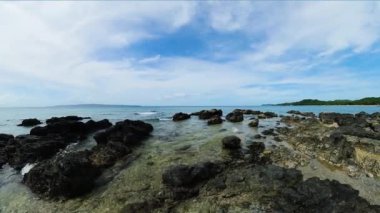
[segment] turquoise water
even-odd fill
[[[76,106],[74,107],[45,107],[23,108],[0,108],[0,133],[5,133],[17,135],[29,133],[30,128],[20,127],[16,126],[21,122],[22,119],[31,118],[36,118],[42,120],[55,116],[59,116],[76,115],[86,117],[90,117],[95,120],[98,120],[106,118],[113,122],[125,119],[153,120],[169,120],[174,113],[179,112],[187,112],[187,113],[199,111],[205,109],[217,108],[223,110],[224,115],[237,108],[244,109],[248,109],[264,111],[271,111],[280,114],[286,114],[287,111],[292,110],[297,110],[305,112],[312,112],[316,113],[325,112],[356,113],[363,111],[368,113],[379,112],[380,110],[380,106],[190,106],[143,106],[139,107],[119,106]]]

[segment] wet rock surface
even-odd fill
[[[174,121],[180,121],[190,119],[191,116],[188,114],[180,112],[181,113],[178,113],[174,114],[174,115],[172,119]]]
[[[30,118],[32,119],[25,119],[17,126],[22,126],[29,127],[38,125],[42,123],[41,121],[35,118]]]
[[[228,149],[237,149],[241,148],[241,139],[239,137],[235,136],[231,135],[233,136],[227,136],[222,139],[222,142],[223,148]]]
[[[237,111],[233,111],[235,112],[232,112],[226,115],[226,120],[230,121],[231,122],[240,122],[244,120],[244,118],[243,113]]]
[[[214,125],[223,123],[223,119],[219,116],[214,116],[208,120],[207,123],[209,125]]]
[[[219,116],[219,117],[223,115],[223,114],[222,110],[218,109],[212,109],[210,110],[204,110],[197,112],[192,113],[191,115],[195,115],[199,117],[199,119],[206,120],[211,118],[215,116]]]
[[[78,196],[91,191],[94,185],[95,180],[105,168],[112,166],[115,162],[131,152],[131,150],[143,140],[148,137],[154,128],[149,124],[139,121],[126,120],[117,123],[113,126],[98,134],[95,138],[98,144],[91,150],[69,153],[70,154],[61,153],[49,160],[41,163],[31,169],[29,173],[25,176],[23,181],[33,192],[45,197],[53,198],[60,197],[68,198]]]

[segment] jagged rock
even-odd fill
[[[239,149],[241,146],[241,139],[239,137],[235,136],[227,136],[222,139],[223,148],[228,149]]]
[[[354,115],[350,114],[330,113],[323,113],[323,112],[319,114],[319,117],[322,122],[327,124],[331,124],[335,122],[340,126],[349,126],[353,125],[365,127],[369,125],[368,124],[364,118],[362,117],[364,116],[359,116],[355,117]]]
[[[270,129],[269,129],[262,131],[262,134],[265,135],[276,135],[276,133],[274,133],[274,129],[272,128]]]
[[[296,186],[285,188],[280,191],[279,195],[273,199],[274,203],[274,210],[280,212],[354,212],[371,212],[375,213],[380,211],[380,206],[372,206],[367,201],[360,197],[358,191],[345,184],[341,184],[334,180],[321,180],[318,178],[314,177],[295,185]]]
[[[91,191],[94,185],[94,181],[100,174],[100,169],[92,164],[92,161],[89,159],[90,151],[81,151],[79,152],[69,153],[64,155],[60,155],[53,159],[39,163],[26,174],[23,179],[23,183],[29,187],[34,193],[44,196],[51,197],[65,197],[69,198],[78,196]]]
[[[117,160],[126,155],[130,153],[131,153],[131,149],[119,142],[115,142],[111,141],[105,145],[99,145],[93,148],[91,153],[90,158],[94,165],[98,167],[108,167],[113,165]]]
[[[278,117],[278,115],[276,113],[272,112],[264,112],[265,117],[267,118],[271,118]]]
[[[207,123],[209,125],[213,125],[220,124],[224,121],[223,120],[220,116],[214,116],[208,120]]]
[[[190,165],[180,165],[172,166],[167,169],[163,172],[162,179],[163,184],[167,186],[170,192],[170,197],[175,200],[178,200],[188,198],[197,195],[199,190],[197,186],[204,181],[209,179],[213,177],[221,171],[221,167],[215,163],[209,162],[205,162],[189,166]]]
[[[228,114],[227,113],[226,120],[227,120],[231,122],[240,122],[244,120],[243,114],[240,112],[232,112]]]
[[[253,120],[248,124],[250,127],[258,127],[259,123],[259,120],[257,119]]]
[[[64,137],[71,138],[85,138],[89,133],[93,132],[110,127],[112,124],[106,119],[96,122],[91,120],[85,123],[81,122],[73,121],[68,121],[65,119],[55,118],[49,121],[47,125],[43,127],[36,127],[30,130],[30,135],[45,136],[51,134],[58,134]]]
[[[35,118],[30,118],[32,119],[24,119],[21,124],[17,125],[20,126],[22,126],[29,127],[41,124],[41,120],[40,122],[39,120]]]
[[[28,163],[35,163],[35,162],[50,158],[54,155],[60,150],[67,146],[69,143],[62,138],[62,137],[58,135],[40,136],[26,135],[22,135],[10,140],[5,148],[5,151],[9,165],[16,169],[20,169]]]
[[[295,110],[291,110],[286,113],[290,114],[299,115],[307,117],[315,117],[315,114],[312,112],[302,112]]]
[[[128,146],[135,145],[142,140],[149,136],[153,129],[153,125],[141,121],[125,120],[116,123],[115,125],[108,129],[95,135],[94,138],[98,144],[105,144],[109,142],[109,141],[113,141],[120,142]]]
[[[211,118],[215,116],[219,116],[219,117],[223,115],[223,114],[222,110],[218,109],[213,109],[209,110],[204,110],[190,114],[192,115],[196,115],[200,118],[198,119],[206,120]]]
[[[70,116],[67,116],[63,117],[53,117],[49,119],[46,120],[46,123],[49,124],[53,123],[68,122],[74,122],[81,121],[81,120],[89,118],[89,117]]]
[[[191,116],[190,115],[185,113],[180,112],[175,114],[174,115],[172,119],[174,121],[180,121],[188,119],[190,119]]]
[[[260,142],[253,142],[248,146],[251,156],[250,158],[251,162],[258,163],[265,163],[269,160],[263,156],[262,153],[264,152],[265,148],[265,147],[264,143]]]

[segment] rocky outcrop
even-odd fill
[[[84,119],[89,119],[89,117],[83,117],[75,116],[71,115],[73,116],[56,117],[53,117],[49,119],[46,120],[46,123],[49,124],[55,123],[68,122],[75,122],[80,121]]]
[[[5,134],[0,134],[0,169],[1,169],[3,165],[7,163],[8,159],[8,152],[7,154],[6,146],[7,146],[9,141],[15,137],[13,135]]]
[[[214,116],[208,120],[207,123],[209,125],[213,125],[220,124],[224,121],[223,120],[220,116]]]
[[[331,124],[335,122],[340,126],[351,126],[353,125],[360,126],[364,127],[369,125],[368,124],[363,116],[355,116],[351,114],[330,113],[329,113],[325,113],[323,112],[319,114],[319,117],[322,123]]]
[[[242,114],[251,115],[255,115],[262,114],[262,113],[261,111],[257,111],[249,109],[237,109],[233,110],[233,112],[242,113]]]
[[[259,120],[257,119],[255,119],[251,121],[248,123],[249,126],[255,128],[256,126],[257,128],[259,124]]]
[[[74,139],[82,139],[86,137],[90,133],[103,129],[104,129],[109,127],[113,125],[106,119],[100,121],[96,121],[90,120],[85,123],[71,120],[69,119],[73,119],[76,117],[68,119],[66,117],[62,118],[53,118],[47,120],[47,125],[42,127],[36,127],[30,130],[30,135],[45,136],[51,134],[58,134],[64,137]]]
[[[94,181],[100,174],[101,170],[93,164],[89,157],[91,153],[90,151],[83,151],[79,152],[70,153],[63,155],[59,155],[52,159],[39,163],[26,174],[23,179],[23,183],[26,185],[35,193],[45,197],[53,197],[57,198],[61,197],[68,198],[75,197],[91,191],[94,186]]]
[[[35,118],[32,118],[28,119],[24,119],[21,124],[17,125],[20,126],[29,127],[38,125],[42,123],[42,122]]]
[[[47,159],[53,156],[60,150],[67,146],[70,143],[60,136],[58,135],[40,136],[26,135],[22,135],[10,140],[5,148],[7,159],[9,165],[18,170],[24,167],[28,163],[34,163],[43,160]]]
[[[200,118],[198,119],[206,120],[211,118],[215,116],[219,116],[219,117],[223,115],[223,114],[222,110],[218,109],[213,109],[209,110],[204,110],[190,114],[192,115],[196,115]]]
[[[231,135],[233,136],[227,136],[222,139],[223,148],[228,149],[237,149],[241,148],[241,139],[239,137],[235,136]]]
[[[180,112],[175,114],[174,115],[172,119],[174,121],[180,121],[190,119],[191,116],[190,115],[185,113]]]
[[[232,112],[228,114],[227,113],[226,120],[227,120],[231,122],[240,122],[244,120],[244,117],[242,113],[240,112]]]
[[[372,206],[365,200],[359,196],[359,192],[348,185],[342,184],[334,180],[321,180],[317,178],[310,178],[291,187],[288,187],[281,190],[277,197],[274,198],[274,210],[280,212],[357,212],[371,212],[375,213],[380,211],[380,206]]]
[[[199,185],[204,181],[209,179],[213,177],[220,172],[221,172],[222,168],[218,165],[214,163],[210,162],[205,162],[189,166],[190,165],[178,165],[170,167],[165,170],[162,175],[162,181],[164,185],[169,189],[170,197],[174,200],[179,200],[188,198],[197,195],[199,191]]]
[[[35,167],[30,170],[25,176],[23,181],[34,193],[51,198],[62,197],[71,198],[88,192],[93,188],[95,179],[99,176],[104,169],[112,165],[118,160],[131,153],[134,147],[138,145],[144,139],[148,137],[153,130],[151,125],[141,121],[126,120],[117,123],[113,126],[102,132],[97,134],[95,138],[98,144],[92,149],[88,151],[73,152],[68,154],[62,153],[49,160],[41,162]]]
[[[291,110],[287,112],[289,114],[298,115],[306,117],[315,117],[316,115],[312,112],[301,112],[297,110]]]

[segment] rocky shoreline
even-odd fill
[[[98,196],[100,190],[117,195],[118,199],[111,201],[119,204],[108,212],[186,212],[190,211],[233,212],[380,212],[380,188],[375,188],[376,194],[370,194],[369,201],[362,197],[358,190],[337,180],[323,180],[316,177],[304,178],[303,168],[313,168],[316,160],[327,166],[341,171],[345,177],[357,182],[364,178],[371,180],[379,187],[380,167],[380,113],[360,113],[356,114],[322,113],[318,115],[309,112],[289,111],[287,115],[278,115],[272,112],[237,109],[223,116],[222,109],[212,109],[191,113],[175,113],[172,120],[178,125],[185,125],[188,120],[199,119],[201,128],[211,128],[215,135],[194,151],[194,143],[190,141],[178,147],[155,145],[153,149],[149,149],[150,143],[156,136],[150,136],[157,131],[151,124],[141,121],[124,120],[113,124],[106,120],[96,121],[74,116],[47,119],[45,126],[41,126],[42,122],[36,119],[27,119],[21,123],[25,126],[40,125],[31,129],[30,134],[17,136],[0,134],[0,166],[8,165],[19,171],[26,165],[34,165],[23,177],[22,183],[45,202],[59,210],[74,202],[79,202],[87,209],[96,204],[89,201]],[[78,143],[89,137],[93,137],[97,144],[90,149],[72,152],[67,152],[69,144]],[[239,131],[223,133],[222,125],[236,125],[240,123],[247,128],[258,133],[247,137],[242,137]],[[129,192],[119,193],[124,184],[129,187],[145,184],[140,189]],[[144,174],[145,180],[134,180],[136,174]],[[128,165],[120,166],[127,161]],[[266,125],[270,121],[274,124]],[[86,198],[90,203],[86,204]]]

